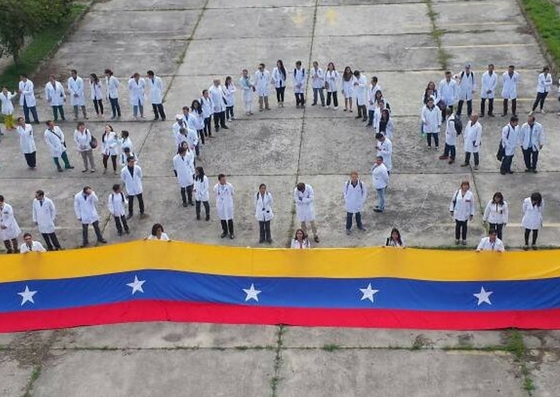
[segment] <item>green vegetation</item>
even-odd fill
[[[519,0],[520,3],[528,17],[535,27],[551,55],[557,67],[560,65],[560,17],[553,2],[549,0]]]

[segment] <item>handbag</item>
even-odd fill
[[[97,148],[98,144],[98,142],[97,140],[89,130],[86,132],[89,132],[91,136],[91,139],[89,144],[91,148],[92,149],[93,149]]]
[[[497,153],[496,152],[496,157],[498,161],[502,161],[505,156],[505,148],[502,144],[501,140],[500,142]]]

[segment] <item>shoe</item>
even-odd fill
[[[260,239],[258,243],[261,244],[265,242],[265,240],[264,239]],[[314,106],[314,105],[315,104],[311,105]]]
[[[123,232],[122,231],[118,231],[118,233],[117,233],[120,238],[123,234]]]
[[[11,249],[7,249],[6,253],[8,254],[12,254],[15,252]]]
[[[107,173],[107,169],[104,169],[103,171],[103,175],[105,175]]]
[[[366,126],[366,127],[370,127],[373,125],[371,123],[367,123]]]
[[[81,246],[80,244],[80,248],[85,248],[87,247],[89,243],[87,242],[83,242]]]
[[[545,114],[545,111],[542,109],[540,109],[540,113],[543,114]]]
[[[93,169],[89,172],[94,173],[97,171],[94,169]]]
[[[189,205],[194,206],[195,206],[195,203],[191,201],[190,203],[189,201]]]
[[[69,165],[71,166],[65,166],[65,169],[73,169],[76,167]]]
[[[357,229],[362,232],[366,232],[368,230],[363,227],[360,228]]]
[[[133,217],[133,213],[130,213],[128,214],[126,219],[128,220],[132,218]]]
[[[437,146],[436,145],[435,150],[439,150],[439,147]]]
[[[537,169],[533,169],[532,172],[534,173],[538,173]]]
[[[509,174],[514,174],[514,171],[510,171],[512,170],[508,171]]]
[[[474,167],[474,170],[478,170],[479,168],[478,164],[477,166],[476,164]]]
[[[102,238],[102,239],[97,240],[98,243],[103,243],[103,244],[107,243],[107,240],[106,240]]]
[[[484,117],[484,113],[482,113],[478,116],[482,118]]]
[[[532,169],[525,169],[525,173],[526,171],[527,173],[532,171],[530,170]]]
[[[446,156],[443,155],[438,158],[441,160],[446,160],[450,157]]]
[[[148,215],[144,213],[141,213],[140,215],[140,219],[145,219]]]
[[[182,205],[183,207],[187,207],[189,205],[185,202],[183,202]]]
[[[128,234],[130,234],[130,230],[129,229],[125,229],[125,233]]]
[[[469,163],[465,163],[461,164],[461,167],[466,167],[470,165]]]
[[[427,145],[427,147],[429,150],[433,147],[431,145]]]
[[[373,211],[377,213],[382,213],[383,211],[383,209],[377,208],[376,207]]]
[[[461,243],[462,245],[466,246],[467,245],[467,241],[466,240],[462,240]]]
[[[199,214],[197,215],[196,216],[196,220],[201,220],[201,216]]]
[[[228,233],[226,232],[222,232],[221,237],[222,238],[223,238],[227,237]]]
[[[532,250],[536,250],[539,248],[537,246],[533,244],[532,247],[531,245]]]
[[[507,113],[503,113],[502,115],[501,113],[501,117],[503,117],[507,116]]]
[[[333,106],[333,110],[335,110],[335,112],[338,108],[336,105],[334,108]]]
[[[319,243],[320,241],[319,237],[318,236],[314,236],[314,241],[315,243]]]
[[[206,221],[210,221],[210,217],[208,214],[205,219]]]
[[[460,240],[455,240],[455,245],[459,245],[460,244]]]
[[[345,112],[349,110],[347,109],[346,107],[343,111]],[[560,114],[560,113],[559,112],[559,114]]]
[[[158,121],[159,119],[159,117],[156,117],[152,120],[154,121]]]
[[[455,159],[450,159],[448,163],[449,164],[453,164],[455,161]]]
[[[230,238],[232,241],[235,237],[235,235],[233,234],[232,235],[231,233]]]
[[[530,116],[532,116],[534,113],[535,112],[531,110],[528,114]]]
[[[64,170],[62,168],[58,168],[57,171],[59,172],[63,172]]]
[[[501,175],[506,175],[506,172],[500,172]]]
[[[312,103],[311,106],[315,106],[318,104],[316,103]],[[264,240],[263,239],[263,241],[264,241]]]
[[[524,247],[523,245],[523,250],[526,251],[530,248],[528,247],[530,246],[526,245]]]
[[[350,229],[346,229],[346,235],[349,236],[351,235],[351,230]]]
[[[222,126],[222,129],[228,129],[230,128],[226,126]]]
[[[351,109],[348,111],[351,113],[353,113],[353,110]]]
[[[117,171],[114,171],[113,173],[114,175],[118,175]]]
[[[490,113],[489,112],[488,117],[494,117],[496,116],[492,113]]]
[[[89,169],[86,169],[82,170],[82,173],[86,173],[88,170]]]
[[[358,119],[363,118],[361,117],[363,116],[359,115],[354,118]]]

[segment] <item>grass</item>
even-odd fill
[[[48,28],[33,38],[27,47],[21,52],[18,66],[13,64],[9,65],[0,76],[0,85],[6,85],[12,90],[16,89],[19,79],[19,75],[23,73],[31,75],[37,70],[43,60],[49,56],[66,34],[69,28],[87,6],[81,4],[74,4],[69,16],[63,19],[63,22],[58,26]]]
[[[520,3],[530,21],[532,22],[551,55],[557,67],[560,65],[560,16],[554,4],[549,0],[519,0]]]
[[[437,47],[438,53],[438,62],[443,70],[448,69],[448,63],[451,57],[444,49],[442,43],[441,39],[444,33],[445,32],[437,27],[437,21],[438,13],[434,10],[432,0],[426,0],[426,5],[428,9],[427,15],[430,20],[432,27],[431,35]]]
[[[40,364],[34,368],[30,378],[24,392],[23,397],[31,397],[31,393],[34,384],[40,376],[41,374],[42,368]]]

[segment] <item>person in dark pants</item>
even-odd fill
[[[39,124],[39,119],[37,114],[36,105],[36,99],[34,93],[34,85],[32,81],[28,79],[27,74],[21,74],[20,79],[18,92],[20,95],[20,104],[23,108],[25,120],[27,124],[31,123],[29,116],[30,112],[33,117],[35,124]]]
[[[543,106],[544,108],[544,102],[553,83],[551,74],[549,73],[550,69],[548,67],[544,67],[542,73],[539,74],[537,84],[537,96],[533,105],[530,115],[534,113],[538,105],[540,108],[540,113],[544,113]]]
[[[128,202],[123,192],[120,184],[114,184],[112,189],[113,191],[108,198],[108,209],[110,213],[114,218],[118,236],[122,236],[123,232],[123,227],[126,234],[129,234],[129,229],[125,215],[125,209],[128,203]]]
[[[209,191],[209,181],[207,177],[204,172],[203,167],[199,166],[200,167],[196,167],[196,174],[194,180],[195,207],[196,215],[196,219],[199,220],[201,219],[201,202],[204,206],[206,215],[205,220],[210,221]]]
[[[486,100],[488,99],[489,104],[488,107],[488,117],[494,117],[494,112],[493,114],[494,106],[495,91],[497,84],[498,78],[496,73],[494,71],[494,65],[489,63],[488,70],[482,75],[481,88],[481,104],[480,117],[484,117]]]
[[[226,238],[229,233],[230,239],[234,239],[234,224],[233,226],[234,208],[233,200],[234,192],[234,188],[232,184],[226,181],[226,176],[223,174],[218,174],[218,183],[214,186],[214,190],[216,201],[217,212],[221,222],[222,231],[221,238]]]
[[[274,216],[272,209],[273,202],[273,198],[270,192],[267,192],[266,185],[264,184],[260,184],[259,189],[254,198],[255,208],[255,214],[256,218],[259,223],[259,244],[266,242],[271,244],[272,240],[270,227],[270,223]]]
[[[345,182],[343,189],[343,195],[345,203],[346,213],[346,234],[351,235],[352,221],[354,216],[355,216],[357,228],[361,231],[366,231],[362,224],[361,212],[363,209],[367,196],[367,187],[359,180],[357,171],[353,171],[350,175],[350,179]]]
[[[441,160],[445,160],[449,159],[449,164],[453,164],[455,162],[456,152],[457,135],[457,131],[455,127],[455,115],[454,115],[451,107],[445,108],[446,120],[445,145],[444,151],[443,155],[438,158]]]
[[[509,212],[508,205],[503,196],[501,192],[496,192],[493,196],[492,200],[489,201],[486,206],[483,217],[483,221],[488,223],[489,229],[496,231],[499,239],[502,240],[502,232],[508,221]]]
[[[144,218],[144,204],[142,194],[143,193],[142,180],[143,175],[142,170],[139,166],[135,164],[136,160],[131,156],[127,158],[127,166],[123,167],[121,171],[121,178],[125,185],[128,198],[128,219],[132,218],[133,214],[133,209],[134,197],[138,198],[139,209],[141,218]]]
[[[215,79],[212,86],[208,90],[209,95],[211,99],[213,108],[213,115],[215,131],[218,132],[220,127],[224,129],[228,129],[225,123],[226,119],[225,116],[226,104],[225,104],[223,88],[221,84],[219,79]]]
[[[97,238],[97,243],[108,243],[103,237],[99,225],[99,218],[96,206],[98,198],[93,190],[89,186],[85,186],[80,192],[75,195],[74,204],[75,213],[78,220],[82,225],[82,243],[81,248],[88,246],[88,230],[90,223],[93,227]]]
[[[544,145],[544,130],[541,124],[535,121],[535,116],[529,116],[527,121],[521,128],[519,134],[519,142],[520,142],[524,158],[526,168],[525,172],[532,172],[536,173],[539,154]]]
[[[468,221],[473,219],[475,211],[474,195],[470,190],[470,185],[469,181],[463,181],[460,186],[460,189],[454,193],[450,206],[450,212],[456,224],[455,229],[455,244],[457,245],[461,244],[466,246],[467,232],[467,227]]]
[[[510,123],[503,127],[501,135],[501,144],[504,149],[504,153],[501,164],[500,168],[500,172],[503,176],[508,173],[513,175],[513,171],[511,169],[512,162],[515,152],[516,147],[518,140],[519,129],[518,124],[518,117],[513,115],[510,119]],[[501,239],[501,235],[497,237]]]
[[[34,139],[34,134],[32,126],[30,124],[26,124],[23,117],[18,117],[17,122],[17,127],[16,129],[20,138],[20,148],[24,155],[27,164],[30,169],[35,169],[36,165],[36,145]]]
[[[48,251],[58,250],[62,249],[55,232],[55,226],[54,222],[56,217],[56,209],[52,200],[46,197],[43,190],[37,190],[35,196],[32,207],[33,211],[33,221],[37,226],[45,241]]]
[[[164,88],[162,79],[158,76],[156,76],[152,70],[147,70],[147,83],[150,89],[150,93],[149,95],[153,110],[154,114],[154,120],[166,121],[166,116],[162,102],[163,102]]]
[[[118,79],[113,75],[113,71],[109,69],[105,69],[106,82],[107,96],[110,102],[112,113],[111,119],[121,118],[121,109],[119,103],[119,95],[118,90],[120,83]]]
[[[524,237],[525,243],[524,250],[529,250],[529,238],[532,231],[532,249],[536,250],[537,248],[536,244],[538,237],[538,233],[543,224],[543,216],[544,202],[540,192],[533,192],[531,196],[524,199],[522,209],[523,213],[522,226],[524,229]]]

